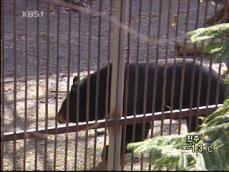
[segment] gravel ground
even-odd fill
[[[71,65],[68,65],[68,10],[64,7],[60,7],[60,11],[59,66],[59,83],[58,87],[59,93],[56,97],[56,89],[57,39],[57,5],[51,1],[50,12],[49,49],[49,55],[46,54],[47,48],[47,44],[46,39],[48,35],[46,31],[47,27],[46,14],[46,0],[40,0],[40,4],[39,8],[44,12],[44,17],[39,18],[39,60],[37,60],[37,45],[36,38],[37,30],[36,19],[32,18],[28,19],[28,60],[27,105],[25,108],[25,22],[25,18],[21,17],[24,9],[24,0],[16,0],[16,64],[17,76],[16,89],[14,87],[14,75],[13,64],[14,53],[13,10],[13,0],[3,0],[5,13],[4,22],[4,34],[5,44],[3,48],[5,61],[4,68],[5,77],[4,98],[3,102],[4,106],[2,121],[4,122],[4,126],[1,125],[2,132],[8,132],[13,131],[15,122],[13,116],[16,113],[16,126],[17,130],[25,130],[25,113],[27,113],[27,119],[26,128],[31,129],[36,127],[36,115],[39,115],[38,124],[39,129],[45,127],[45,119],[46,89],[48,89],[48,126],[53,126],[55,122],[56,105],[59,108],[66,94],[60,91],[67,91],[68,67],[70,68],[70,82],[76,74],[78,66],[80,64],[80,76],[86,77],[88,54],[88,15],[83,13],[81,17],[81,40],[80,44],[81,58],[80,63],[78,61],[78,43],[79,16],[78,12],[72,12],[71,39]],[[35,146],[37,142],[37,169],[42,171],[44,167],[45,151],[45,140],[26,139],[26,143],[22,140],[16,140],[16,153],[13,152],[13,141],[4,143],[3,153],[4,157],[3,170],[13,170],[13,158],[16,157],[16,170],[23,170],[23,162],[25,145],[26,145],[26,170],[35,170]],[[85,132],[79,132],[78,144],[75,143],[75,133],[68,133],[68,145],[67,170],[74,170],[75,164],[75,148],[77,144],[77,155],[76,166],[78,170],[84,170]],[[102,15],[100,58],[100,67],[104,66],[107,62],[108,54],[108,19],[110,11],[109,6],[109,1],[103,0]],[[98,57],[97,53],[98,49],[98,0],[92,1],[92,8],[93,12],[92,19],[91,63],[90,68],[91,72],[95,71]],[[64,170],[65,150],[65,146],[66,134],[57,135],[56,158],[56,170]],[[47,136],[47,145],[46,170],[54,170],[54,154],[55,136]],[[157,24],[159,20],[159,0],[154,0],[152,14],[152,37],[155,41],[157,37]],[[87,162],[87,169],[93,169],[93,164],[94,130],[89,131]],[[180,6],[180,14],[178,34],[180,36],[184,35],[186,20],[185,22],[187,0],[182,0]],[[148,10],[149,6],[148,1],[143,1],[140,34],[147,35],[148,15]],[[163,1],[162,8],[160,36],[160,40],[165,39],[166,32],[168,1]],[[96,157],[96,169],[105,169],[101,162],[101,154],[104,141],[104,135],[97,136]],[[196,1],[190,0],[190,12],[188,30],[195,29],[196,11]],[[132,19],[132,29],[137,32],[139,1],[133,0]],[[137,38],[133,34],[130,41],[130,61],[135,63],[137,54]],[[176,13],[176,1],[172,0],[171,6],[170,25],[170,38],[174,38],[175,32],[175,27],[172,27],[172,18]],[[140,40],[139,59],[142,62],[146,60],[146,40]],[[198,26],[203,26],[205,6],[205,0],[200,5],[200,16]],[[159,54],[160,58],[165,58],[166,51],[166,43],[162,41],[159,48]],[[174,51],[174,41],[170,40],[168,46],[168,57],[173,59]],[[156,45],[153,43],[150,52],[150,60],[156,59]],[[28,1],[28,10],[36,10],[36,1]],[[47,56],[49,60],[48,85],[46,85],[46,64]],[[130,169],[129,157],[128,153],[125,158],[125,170]],[[208,17],[212,16],[214,9],[210,2],[208,8]],[[155,121],[155,134],[160,131],[160,121]],[[173,120],[173,133],[177,133],[177,121]],[[139,159],[135,159],[134,164],[134,169],[139,169]],[[165,126],[164,131],[168,134],[169,122],[165,120]],[[184,134],[187,130],[184,120],[181,127]],[[39,83],[36,79],[38,63],[39,65]],[[16,109],[14,109],[14,91],[16,91]],[[144,160],[144,169],[147,169],[147,157]],[[38,85],[38,95],[36,94]],[[217,64],[215,64],[216,69],[217,71]],[[38,99],[38,107],[36,105]]]
[[[35,161],[37,161],[37,170],[54,170],[54,160],[55,140],[55,136],[51,135],[47,135],[47,147],[46,168],[44,168],[45,156],[45,140],[31,139],[27,139],[25,144],[24,140],[17,140],[16,145],[16,152],[14,155],[13,149],[13,141],[6,142],[4,146],[4,170],[10,171],[13,170],[13,159],[15,155],[16,160],[15,167],[19,171],[23,170],[24,158],[25,157],[26,170],[30,171],[35,169]],[[75,166],[79,170],[84,170],[85,156],[85,132],[83,131],[78,133],[78,138],[76,143],[75,138],[75,133],[69,133],[67,146],[68,146],[67,157],[67,167],[66,169],[70,171],[75,170]],[[94,130],[89,130],[88,139],[87,153],[86,164],[87,162],[86,170],[105,170],[105,165],[103,161],[102,163],[101,155],[104,143],[104,130],[100,128],[99,132],[103,135],[98,135],[96,140],[97,142],[96,147],[95,168],[93,167],[94,153]],[[58,134],[56,142],[56,162],[55,166],[56,170],[65,170],[66,147],[66,134]],[[131,154],[129,153],[125,155],[124,164],[124,170],[131,170]],[[141,170],[141,160],[134,155],[133,164],[133,169],[137,170]],[[160,131],[161,121],[155,121],[154,136],[160,135]],[[146,170],[149,168],[149,162],[148,155],[145,154],[142,168]],[[172,122],[172,133],[178,133],[178,121],[174,120]],[[165,120],[164,123],[164,130],[163,128],[164,135],[168,135],[169,127],[169,120]],[[186,121],[182,121],[181,130],[181,134],[187,133]],[[37,143],[37,157],[35,152]],[[75,152],[77,148],[77,160]],[[24,154],[25,148],[26,144],[26,154]]]

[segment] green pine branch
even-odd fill
[[[160,136],[140,142],[128,144],[128,149],[131,150],[140,157],[141,153],[150,153],[151,162],[155,168],[153,170],[212,170],[229,170],[229,158],[227,157],[229,154],[229,98],[224,102],[223,106],[206,118],[205,118],[202,126],[200,131],[190,133],[186,135],[178,135]],[[196,151],[198,148],[198,146],[203,145],[203,151],[197,154],[191,150],[187,150],[187,146],[191,146],[186,143],[186,136],[199,136],[200,140],[194,144]],[[211,145],[213,149],[213,152],[208,152],[209,145]]]
[[[187,135],[180,135],[160,136],[140,142],[128,144],[128,149],[131,150],[140,157],[141,153],[150,153],[151,163],[154,168],[153,170],[201,170],[229,170],[229,157],[228,159],[229,151],[229,99],[224,101],[223,106],[213,113],[204,119],[200,131],[196,132],[189,133],[188,136],[197,136],[201,139],[190,146],[193,146],[191,150],[187,149],[190,145],[186,142]],[[196,30],[189,32],[188,35],[193,43],[202,44],[205,52],[215,55],[219,61],[229,60],[229,23],[224,23],[213,26],[205,28],[200,28]],[[193,152],[193,149],[198,150],[201,145],[203,150],[199,153]],[[226,84],[229,84],[229,75],[227,75],[225,81]],[[209,152],[209,146],[213,148],[213,152]]]
[[[216,56],[218,60],[222,61],[227,60],[229,59],[229,23],[222,23],[224,24],[219,24],[217,25],[204,28],[200,28],[195,30],[188,33],[188,35],[190,38],[192,43],[199,43],[197,44],[203,43],[204,52],[207,53],[211,54]]]

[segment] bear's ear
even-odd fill
[[[78,82],[79,78],[80,77],[76,76],[74,77],[73,78],[73,84],[76,82]]]

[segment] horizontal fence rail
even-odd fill
[[[109,118],[106,122],[105,119],[101,120],[98,120],[95,124],[95,121],[83,122],[78,123],[78,125],[73,124],[69,124],[67,128],[65,124],[60,125],[57,128],[53,127],[48,127],[47,129],[41,128],[36,131],[35,129],[27,130],[26,132],[22,131],[17,131],[15,135],[14,132],[6,132],[1,140],[1,142],[11,141],[15,139],[24,139],[24,137],[28,138],[32,138],[43,139],[47,137],[43,134],[60,134],[68,132],[73,132],[86,130],[98,128],[103,128],[106,126],[123,125],[125,122],[128,126],[128,124],[132,124],[134,119],[136,120],[136,123],[141,123],[144,121],[142,120],[150,121],[154,115],[154,120],[158,120],[165,119],[171,119],[171,115],[173,115],[173,119],[179,119],[179,115],[181,115],[183,119],[184,117],[188,117],[190,112],[192,112],[192,116],[206,116],[211,113],[215,111],[217,108],[222,106],[222,104],[218,104],[217,106],[215,105],[209,105],[208,107],[204,106],[197,108],[196,107],[191,109],[188,108],[180,110],[166,111],[163,114],[162,112],[150,113],[144,115],[142,114],[134,116],[129,116],[123,117],[122,116],[120,120],[109,120]]]

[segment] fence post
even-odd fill
[[[123,109],[123,101],[124,83],[125,61],[125,43],[126,31],[122,29],[121,28],[119,24],[116,23],[126,24],[126,17],[127,7],[126,9],[127,0],[116,0],[115,2],[114,0],[115,6],[115,14],[114,16],[116,21],[114,25],[114,36],[112,46],[111,56],[112,60],[112,73],[111,88],[110,112],[110,117],[111,119],[115,119],[119,120],[122,115]],[[107,170],[111,171],[112,170],[119,170],[120,168],[121,143],[122,131],[122,127],[117,125],[109,128],[109,144],[108,159]]]

